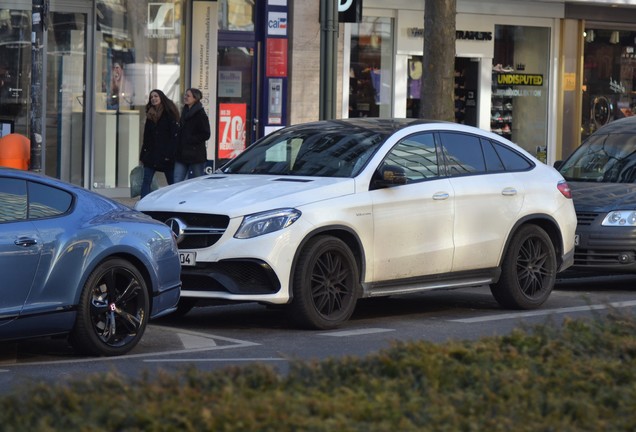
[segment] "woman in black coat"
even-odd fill
[[[150,92],[149,101],[146,106],[146,119],[143,136],[143,142],[140,157],[140,161],[145,169],[141,189],[141,198],[150,193],[152,180],[156,171],[164,172],[168,184],[174,183],[174,159],[178,143],[179,121],[179,113],[177,107],[161,90],[154,89]]]
[[[181,114],[179,140],[174,168],[174,181],[178,182],[186,179],[191,171],[194,177],[203,175],[205,164],[207,160],[206,142],[210,137],[211,133],[209,119],[201,103],[202,95],[201,91],[195,88],[191,88],[186,91],[184,98],[184,107]]]

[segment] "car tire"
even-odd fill
[[[330,236],[319,236],[310,240],[299,254],[293,277],[292,288],[293,299],[289,309],[292,319],[302,327],[316,329],[330,329],[335,328],[348,320],[354,311],[359,291],[359,271],[354,255],[346,244],[340,239]]]
[[[534,309],[546,302],[555,284],[557,266],[555,249],[549,236],[543,229],[535,225],[524,225],[514,235],[507,250],[502,263],[501,274],[499,281],[490,287],[494,297],[501,306],[512,309]]]
[[[198,298],[185,297],[181,297],[178,302],[176,310],[171,314],[176,317],[180,317],[184,316],[190,312],[194,308],[198,302]]]
[[[81,293],[78,306],[76,322],[69,339],[74,348],[80,353],[98,356],[112,356],[125,354],[135,347],[143,335],[149,318],[150,300],[145,280],[136,267],[126,260],[119,258],[111,258],[98,265],[88,278]]]

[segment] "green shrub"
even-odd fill
[[[136,380],[112,374],[97,376],[63,385],[38,384],[20,393],[0,398],[0,430],[12,431],[357,431],[636,431],[636,321],[633,316],[612,313],[589,320],[568,320],[562,325],[545,325],[530,329],[519,329],[506,336],[440,344],[426,343],[396,343],[389,349],[365,358],[331,359],[319,362],[295,362],[286,376],[281,376],[272,368],[256,365],[207,373],[191,369],[175,374],[145,375]]]

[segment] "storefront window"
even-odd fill
[[[350,73],[349,92],[349,117],[381,117],[386,118],[392,116],[392,90],[393,46],[392,19],[377,17],[364,17],[361,23],[351,25]]]
[[[254,4],[254,0],[219,0],[219,17],[218,22],[219,26],[219,30],[246,31],[254,32],[254,15],[255,11]]]
[[[633,93],[636,89],[636,53],[634,49],[636,37],[636,32],[623,30],[593,29],[586,29],[585,38],[582,113],[582,139],[584,139],[600,127],[616,119],[632,116],[636,108],[636,97]]]
[[[97,32],[96,73],[97,77],[95,101],[96,109],[93,157],[94,165],[92,186],[97,189],[129,186],[129,173],[138,163],[140,145],[145,119],[145,108],[151,89],[160,89],[181,108],[182,104],[180,39],[183,2],[179,0],[160,3],[150,1],[98,0],[96,4],[97,12]]]
[[[28,121],[27,116],[30,99],[30,94],[29,90],[30,84],[31,46],[30,41],[31,34],[30,11],[7,9],[0,9],[0,136],[13,132],[28,136]]]
[[[492,77],[491,130],[513,141],[546,163],[547,152],[547,120],[550,42],[550,28],[496,25]]]

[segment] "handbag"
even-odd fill
[[[130,197],[133,198],[141,195],[141,188],[143,180],[144,175],[144,171],[143,166],[137,165],[131,170],[130,175]],[[159,190],[159,185],[154,175],[151,184],[151,191]]]

